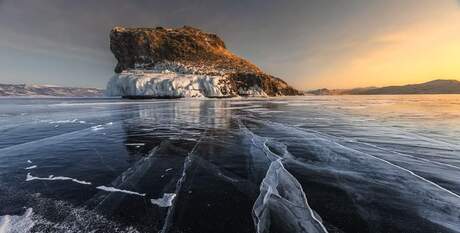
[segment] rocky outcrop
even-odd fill
[[[212,79],[222,90],[214,93],[219,93],[223,97],[229,97],[241,95],[256,96],[264,95],[269,96],[294,95],[302,95],[299,91],[295,90],[282,80],[267,74],[250,62],[235,55],[227,49],[224,42],[217,35],[204,32],[192,27],[185,26],[177,29],[168,29],[160,27],[154,28],[129,28],[117,27],[113,28],[110,34],[110,48],[118,62],[115,68],[115,72],[120,74],[111,79],[107,88],[110,95],[119,95],[130,96],[143,95],[151,97],[167,97],[168,93],[177,93],[175,97],[196,96],[197,90],[202,96],[217,97],[208,95],[202,87],[208,85],[208,81]],[[164,73],[181,75],[180,82],[173,80],[176,76],[166,75],[170,78],[165,81],[165,75],[159,75]],[[198,81],[187,83],[183,81],[183,74]],[[174,91],[156,91],[162,84]],[[182,85],[180,91],[176,90],[177,82]],[[142,83],[142,90],[135,89],[139,86],[138,82]],[[161,85],[156,78],[161,78]],[[123,81],[115,80],[122,77]],[[127,87],[122,85],[136,85]]]

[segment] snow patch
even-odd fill
[[[113,187],[101,186],[97,186],[99,187],[95,187],[98,189],[109,192],[119,192],[129,194],[131,195],[146,196],[146,194],[142,194],[137,192],[126,190],[118,189]]]
[[[98,131],[103,129],[105,128],[101,125],[95,125],[97,126],[93,126],[92,125],[91,130],[96,131]]]
[[[29,170],[37,168],[37,165],[33,165],[33,166],[26,167],[25,170]]]
[[[174,203],[172,203],[176,196],[176,194],[174,193],[164,193],[162,198],[155,199],[151,199],[151,203],[155,205],[157,205],[161,207],[169,207]]]
[[[146,144],[144,143],[127,143],[124,145],[131,146],[143,146]]]
[[[26,179],[26,181],[41,180],[49,181],[62,180],[69,180],[76,183],[87,185],[91,185],[91,182],[83,181],[76,179],[68,177],[61,176],[57,176],[51,175],[48,177],[35,177],[28,173]]]
[[[91,130],[94,131],[98,131],[106,128],[103,126],[109,126],[113,125],[113,122],[109,122],[103,125],[96,125],[91,127]]]
[[[52,124],[85,124],[88,122],[76,119],[72,119],[72,120],[42,120],[40,122]]]

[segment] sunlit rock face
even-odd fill
[[[287,83],[280,79],[264,73],[261,69],[248,61],[239,57],[227,50],[224,42],[216,35],[203,32],[195,28],[185,26],[177,29],[166,29],[161,27],[153,28],[129,28],[115,27],[110,34],[110,47],[118,62],[115,69],[116,74],[109,82],[107,86],[107,95],[113,96],[136,97],[226,97],[243,96],[269,96],[298,95],[302,93],[290,87]]]

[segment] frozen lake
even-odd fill
[[[426,95],[422,96],[314,96],[262,99],[206,99],[148,100],[98,99],[54,99],[0,98],[0,232],[112,232],[235,233],[258,232],[262,233],[323,232],[353,233],[380,232],[441,233],[460,232],[460,95]]]

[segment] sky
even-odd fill
[[[217,34],[223,39],[230,50],[257,65],[267,72],[283,79],[297,89],[339,88],[396,85],[429,81],[435,79],[460,79],[460,0],[252,0],[170,0],[166,1],[88,0],[0,0],[0,83],[44,84],[103,88],[114,73],[116,62],[109,48],[109,32],[114,26],[137,27],[177,27],[189,25]]]

